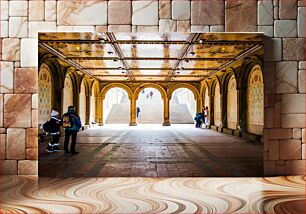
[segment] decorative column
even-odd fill
[[[86,103],[85,104],[86,108],[85,117],[85,123],[86,125],[90,125],[90,112],[91,108],[90,97],[87,93],[85,96]]]
[[[196,107],[197,105],[196,112],[197,113],[202,112],[202,106],[203,108],[202,99],[200,96],[196,101]]]
[[[227,98],[227,93],[221,92],[220,95],[220,107],[221,123],[221,128],[227,127],[226,126],[226,122],[227,124],[226,118],[227,120],[226,115],[227,111],[226,110],[226,103],[225,99]]]
[[[101,97],[99,96],[97,97],[95,97],[95,121],[97,125],[101,126],[105,125],[103,123],[103,101]]]
[[[130,99],[130,121],[129,125],[132,126],[137,126],[136,117],[136,99],[133,95]]]
[[[164,109],[163,107],[164,112],[163,125],[164,126],[170,126],[170,122],[169,107],[170,99],[168,97],[164,97],[163,99],[164,105]]]
[[[240,133],[248,131],[247,130],[247,111],[246,94],[246,89],[238,89],[237,87],[238,106],[237,104],[237,127]]]

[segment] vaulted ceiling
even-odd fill
[[[200,81],[219,71],[223,70],[235,62],[255,53],[260,49],[263,49],[263,41],[262,34],[224,33],[95,33],[39,33],[39,51],[42,53],[49,53],[71,66],[92,77],[101,81],[127,81],[131,82],[138,81]]]

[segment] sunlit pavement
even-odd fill
[[[92,128],[78,133],[77,146],[78,155],[66,155],[62,152],[48,153],[45,151],[46,143],[40,143],[39,166],[39,175],[46,177],[162,177],[186,177],[199,176],[203,177],[208,176],[212,177],[221,176],[262,176],[263,167],[262,162],[263,159],[262,144],[256,144],[234,136],[228,135],[205,128],[197,129],[192,124],[186,125],[172,125],[169,127],[164,127],[158,124],[141,124],[136,127],[120,124]],[[63,137],[61,140],[61,148],[63,145]]]

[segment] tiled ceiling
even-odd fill
[[[262,34],[255,33],[251,34],[235,33],[96,33],[39,33],[39,43],[40,51],[51,53],[67,63],[95,78],[102,81],[200,81],[219,70],[224,69],[228,65],[236,60],[245,56],[249,53],[263,47],[263,41]]]

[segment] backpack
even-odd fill
[[[72,130],[79,131],[79,130],[82,126],[82,124],[80,118],[72,114],[71,116],[70,114],[70,117],[73,123],[73,126],[71,128]]]
[[[71,116],[72,115],[66,114],[65,114],[62,119],[63,123],[63,127],[66,128],[72,128],[74,125],[73,120]]]
[[[48,121],[44,123],[43,126],[43,130],[46,132],[51,132],[52,128],[51,123],[52,122]]]

